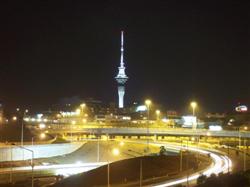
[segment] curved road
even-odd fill
[[[192,147],[187,147],[189,148],[184,148],[191,151],[197,152],[201,154],[206,154],[204,155],[210,154],[210,156],[213,161],[212,165],[202,172],[204,175],[209,176],[214,173],[214,174],[218,174],[222,172],[225,173],[229,171],[231,171],[232,163],[232,161],[226,156],[222,153],[211,151],[200,149]],[[158,187],[166,187],[184,183],[191,182],[195,180],[200,176],[200,172],[198,172],[193,174],[188,177],[184,177],[177,179],[172,180],[161,183],[162,184],[153,185],[151,186]],[[183,147],[179,146],[176,146],[165,144],[160,143],[160,144],[173,149],[177,149],[178,150],[183,149]]]
[[[169,144],[171,143],[155,142],[149,144],[151,145],[160,146],[164,146],[168,149],[176,150],[177,151],[185,149],[205,155],[210,154],[210,156],[213,161],[213,163],[208,168],[201,172],[205,175],[209,177],[212,173],[217,174],[218,174],[222,172],[225,173],[231,170],[232,165],[232,161],[226,156],[222,153],[214,150],[205,150],[200,148],[190,147],[183,147],[179,145]],[[35,166],[34,170],[38,170],[55,169],[60,172],[57,173],[65,172],[65,170],[70,170],[72,171],[68,173],[74,174],[92,169],[94,169],[101,166],[102,165],[106,164],[106,162],[94,162],[90,163],[77,163],[71,164],[73,163],[58,164],[46,166]],[[199,172],[191,174],[189,177],[184,177],[160,183],[160,184],[151,185],[149,186],[160,187],[166,187],[184,183],[189,183],[193,182],[200,176],[200,172]],[[18,168],[13,168],[12,171],[15,172],[27,171],[31,169],[30,167],[20,167]],[[8,172],[12,169],[10,168],[2,168],[1,167],[0,172],[4,173]],[[145,144],[145,141],[143,141],[137,142],[139,141],[133,143]],[[133,142],[131,141],[126,141],[129,142]],[[139,156],[141,155],[136,155]]]

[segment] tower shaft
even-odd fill
[[[125,86],[121,85],[118,86],[118,91],[119,103],[118,104],[119,108],[123,108],[124,106],[124,100],[125,90]]]

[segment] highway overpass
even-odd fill
[[[148,128],[150,129],[145,128],[125,127],[112,127],[106,128],[108,127],[102,128],[103,127],[95,128],[97,127],[93,128],[82,128],[78,129],[72,128],[58,129],[60,128],[54,129],[49,129],[49,133],[60,134],[67,134],[69,133],[83,135],[100,135],[121,136],[200,136],[221,137],[233,137],[250,138],[250,132],[246,131],[230,131],[226,130],[218,131],[212,131],[204,129],[197,129],[197,130],[178,128],[172,129],[166,128]]]

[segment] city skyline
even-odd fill
[[[1,55],[0,82],[2,86],[0,98],[7,106],[32,106],[38,109],[48,108],[52,104],[57,103],[60,98],[78,96],[83,98],[92,97],[108,102],[116,102],[116,85],[113,78],[116,74],[116,65],[120,55],[118,49],[120,45],[118,39],[120,30],[125,30],[126,36],[126,52],[125,57],[128,62],[128,77],[137,77],[128,83],[127,102],[142,101],[146,98],[150,98],[172,109],[181,110],[192,100],[196,100],[208,111],[230,111],[240,102],[246,105],[250,103],[248,86],[250,82],[248,76],[249,62],[249,54],[247,50],[247,39],[249,35],[247,31],[247,10],[243,3],[227,1],[226,8],[223,1],[196,2],[192,4],[169,2],[160,2],[155,4],[145,3],[142,8],[139,3],[90,3],[62,4],[58,2],[48,3],[41,7],[42,2],[37,1],[27,5],[18,2],[13,5],[2,3],[5,10],[1,13],[8,15],[2,24],[1,45],[3,49]]]
[[[148,186],[159,187],[181,186],[190,187],[250,187],[250,83],[249,72],[250,68],[249,57],[249,3],[241,0],[217,0],[191,1],[181,0],[129,1],[109,0],[97,2],[45,0],[27,1],[14,0],[1,2],[0,56],[0,187],[83,187],[103,186],[110,187],[119,186],[144,187]]]

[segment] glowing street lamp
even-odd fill
[[[147,99],[145,102],[145,103],[147,107],[148,115],[148,119],[149,121],[150,108],[151,103],[152,104],[151,100]]]
[[[83,103],[79,106],[82,108],[86,107],[86,105],[87,104]]]
[[[16,121],[17,119],[16,115],[15,117],[14,115],[12,118],[13,121]]]
[[[87,104],[83,103],[80,105],[82,114],[83,114],[83,109],[87,106],[85,105]]]
[[[27,110],[29,109],[26,109],[23,114],[22,121],[21,135],[21,146],[23,146],[23,141],[24,137],[23,132],[24,134],[24,121],[23,123],[26,113],[30,112]]]
[[[195,110],[197,106],[197,103],[193,101],[193,102],[190,103],[190,105],[192,108],[193,112],[193,116],[195,116]]]
[[[108,162],[107,171],[108,169],[107,174],[107,183],[108,181],[107,187],[110,187],[110,163],[108,160]],[[121,153],[120,152],[119,149],[115,148],[112,150],[112,155],[117,156]]]
[[[41,139],[43,139],[47,136],[46,135],[45,133],[41,133],[40,136]]]
[[[241,146],[241,136],[242,130],[241,132],[241,127],[238,128],[238,132],[239,146],[239,150]],[[244,131],[247,131],[248,129],[247,125],[246,127],[245,125],[243,128]]]
[[[120,153],[119,149],[115,148],[112,150],[112,154],[115,156],[118,156]]]
[[[159,111],[161,110],[156,110],[155,112],[157,117],[157,121],[159,121],[159,117],[161,112]]]
[[[80,109],[76,109],[75,113],[76,111],[76,115],[80,115],[81,111]]]
[[[120,146],[123,146],[124,144],[124,142],[122,140],[120,143]]]
[[[197,107],[197,103],[194,101],[190,103],[190,105],[192,108],[193,112],[193,116],[195,116],[195,110]],[[197,126],[197,122],[195,118],[195,123],[193,125],[193,129],[196,129]]]

